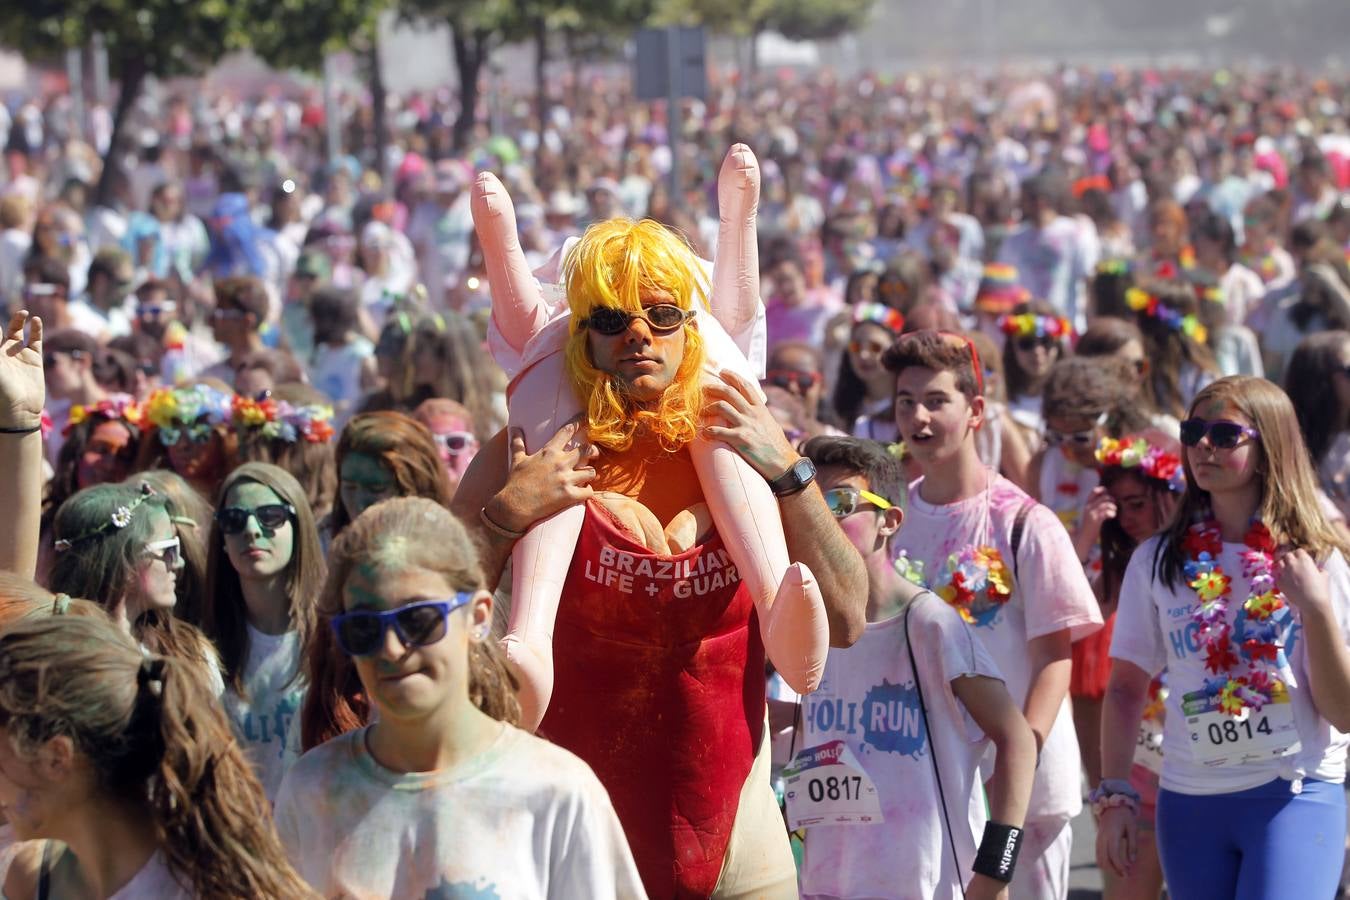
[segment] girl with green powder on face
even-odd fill
[[[301,657],[314,632],[316,600],[326,574],[317,529],[302,486],[284,469],[265,463],[247,463],[234,470],[222,484],[208,547],[208,569],[203,628],[219,650],[227,684],[222,700],[235,731],[270,799],[279,787],[283,771],[287,733],[304,697]]]
[[[442,506],[421,498],[399,498],[371,506],[343,531],[331,548],[329,576],[320,601],[320,627],[334,635],[338,684],[359,683],[355,708],[345,691],[311,696],[306,709],[339,724],[338,736],[305,754],[286,775],[276,801],[277,828],[299,873],[324,896],[401,897],[480,895],[486,896],[645,897],[636,868],[610,800],[592,771],[575,756],[514,726],[519,714],[514,682],[489,635],[493,603],[464,527]]]

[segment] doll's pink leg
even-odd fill
[[[747,356],[750,350],[744,344],[755,321],[760,303],[760,277],[756,225],[761,176],[757,160],[748,146],[738,143],[730,148],[720,169],[718,183],[720,229],[713,264],[711,310]]]
[[[753,599],[759,618],[761,635],[770,660],[789,685],[798,693],[808,693],[818,687],[829,647],[828,625],[820,589],[808,569],[800,563],[790,565],[777,501],[766,483],[740,456],[722,442],[697,439],[690,446],[691,456],[716,528]]]
[[[500,333],[516,351],[522,351],[527,341],[541,330],[548,320],[551,312],[528,265],[519,240],[513,204],[503,185],[493,173],[483,172],[477,176],[471,192],[471,210],[475,228],[483,253],[492,301],[493,318]]]
[[[521,727],[533,731],[539,724],[547,710],[553,683],[553,632],[563,584],[572,563],[586,508],[577,504],[535,524],[514,547],[512,557],[512,596],[507,633],[501,644],[520,683]],[[544,358],[519,377],[509,401],[510,424],[524,430],[527,449],[533,451],[543,445],[577,410],[577,402],[563,370],[563,356],[560,352]]]

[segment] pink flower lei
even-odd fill
[[[1241,552],[1243,575],[1250,584],[1250,594],[1243,603],[1236,630],[1227,617],[1232,580],[1216,562],[1223,546],[1219,524],[1212,520],[1193,524],[1182,543],[1189,558],[1184,567],[1188,587],[1195,591],[1200,603],[1191,617],[1198,625],[1205,666],[1215,677],[1205,680],[1204,692],[1217,699],[1221,711],[1237,717],[1247,708],[1258,711],[1286,689],[1278,676],[1282,637],[1291,615],[1287,602],[1276,586],[1273,571],[1274,540],[1264,524],[1256,520],[1243,539],[1247,549]]]

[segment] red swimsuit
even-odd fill
[[[653,898],[709,896],[719,880],[742,790],[760,744],[765,703],[764,653],[752,604],[718,536],[673,557],[653,554],[618,527],[604,508],[591,503],[564,587],[554,633],[554,690],[540,733],[583,758],[606,786],[623,826],[647,890]]]

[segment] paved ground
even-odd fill
[[[1069,900],[1099,900],[1102,896],[1102,878],[1095,862],[1095,826],[1091,815],[1085,804],[1083,812],[1072,822],[1073,834],[1073,844],[1071,864]]]

